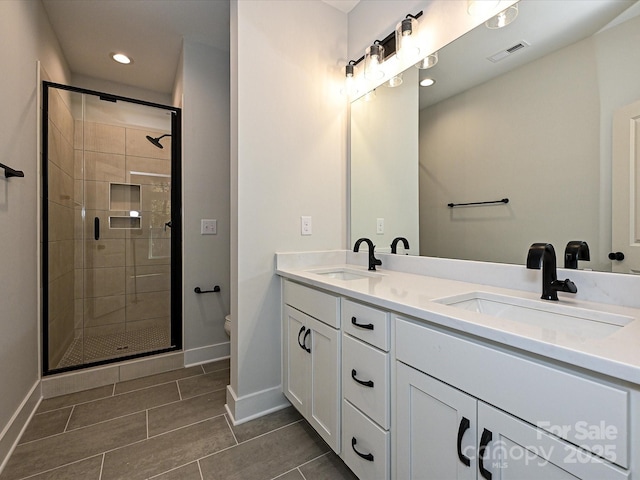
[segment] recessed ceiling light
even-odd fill
[[[126,55],[122,53],[111,53],[110,55],[113,60],[121,64],[125,64],[125,65],[133,63],[132,59]]]
[[[435,84],[435,80],[431,78],[426,78],[420,81],[420,85],[424,87],[431,86]]]

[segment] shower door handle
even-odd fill
[[[94,236],[95,240],[99,240],[100,236],[100,221],[99,217],[95,217],[94,220]]]

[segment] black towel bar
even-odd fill
[[[0,163],[0,168],[3,168],[5,171],[5,176],[6,178],[15,177],[24,177],[24,173],[23,171],[19,171]]]
[[[454,208],[452,207],[469,206],[479,205],[490,204],[501,204],[501,203],[505,204],[509,203],[509,199],[508,198],[504,198],[500,200],[488,201],[481,202],[461,203],[449,203],[447,207]]]
[[[220,286],[216,285],[215,285],[212,290],[203,290],[199,287],[195,287],[194,292],[197,294],[212,293],[221,291]]]

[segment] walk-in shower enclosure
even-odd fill
[[[182,348],[181,288],[180,145],[181,110],[176,108],[47,82],[43,82],[42,153],[42,251],[43,373],[49,374]]]

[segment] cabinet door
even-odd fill
[[[312,331],[307,345],[310,349],[310,400],[307,418],[309,422],[336,453],[340,453],[340,399],[341,395],[340,380],[340,340],[339,331],[309,317],[307,324]]]
[[[479,479],[494,480],[567,480],[584,479],[599,480],[603,479],[616,480],[629,478],[629,472],[614,466],[593,455],[514,417],[478,401],[479,452],[484,451],[483,458],[478,460]]]
[[[432,480],[453,479],[475,479],[477,474],[475,449],[476,445],[476,399],[400,362],[396,362],[396,412],[396,479]]]
[[[310,383],[309,379],[310,369],[310,360],[304,342],[310,343],[308,329],[309,317],[289,306],[285,306],[283,326],[285,330],[284,335],[284,394],[299,412],[305,415],[310,394]]]

